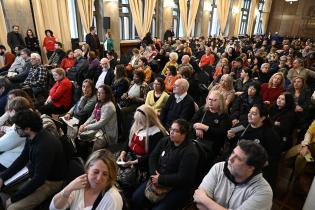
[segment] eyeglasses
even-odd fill
[[[170,128],[169,130],[170,134],[172,132],[179,133],[181,131],[178,129],[174,128]]]

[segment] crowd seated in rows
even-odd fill
[[[314,105],[311,99],[315,87],[311,80],[315,78],[314,67],[314,48],[311,40],[285,38],[281,41],[278,36],[265,36],[221,38],[194,37],[190,39],[173,39],[170,35],[163,43],[147,34],[139,47],[131,50],[130,59],[123,63],[118,60],[115,52],[110,45],[103,58],[93,40],[66,54],[51,30],[46,30],[44,51],[50,59],[48,65],[43,65],[40,54],[34,51],[36,43],[17,45],[7,52],[4,46],[0,45],[0,100],[0,122],[2,135],[0,144],[11,143],[8,147],[1,147],[0,164],[2,182],[6,180],[28,163],[31,182],[10,196],[6,204],[9,210],[14,208],[31,209],[47,199],[51,202],[50,209],[75,208],[94,206],[121,209],[124,202],[116,187],[121,188],[128,197],[127,201],[133,209],[180,209],[193,199],[198,207],[220,205],[226,208],[237,208],[248,204],[249,208],[269,209],[272,204],[272,192],[276,193],[279,167],[282,158],[290,161],[296,177],[302,176],[309,164],[305,158],[314,155],[312,136]],[[64,185],[67,159],[62,157],[73,153],[64,152],[64,138],[70,138],[76,147],[73,156],[85,159],[90,155],[85,168],[87,175],[75,174],[77,178]],[[262,199],[266,205],[262,208],[260,202],[253,201],[253,197],[246,195],[239,199],[232,197],[230,203],[224,195],[232,190],[223,186],[242,183],[247,186],[257,180],[265,195]],[[131,188],[124,188],[122,180],[126,171],[133,171],[142,177],[128,175],[136,184]],[[47,118],[56,128],[58,135],[50,135],[45,124]],[[118,168],[111,154],[103,148],[118,150],[115,158],[120,164]],[[150,197],[149,189],[163,192],[161,196]],[[51,188],[45,194],[40,190],[47,185]],[[221,182],[212,183],[211,179],[222,177]],[[38,118],[38,112],[52,117],[43,118]],[[244,196],[244,188],[239,188],[236,193]],[[94,27],[88,35],[95,38]],[[30,205],[29,201],[34,199],[34,194],[37,202]],[[43,158],[50,161],[43,167]],[[81,199],[83,195],[88,195],[88,200]],[[73,119],[79,120],[70,126]],[[103,184],[95,185],[100,179]],[[22,107],[15,107],[18,101]],[[30,40],[33,35],[28,31]],[[56,136],[62,140],[57,142]],[[253,152],[258,156],[253,158]],[[258,196],[256,191],[252,196]]]

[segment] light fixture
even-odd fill
[[[285,0],[285,2],[289,2],[291,5],[293,2],[297,2],[299,0]]]
[[[234,14],[234,15],[239,13],[240,10],[238,9],[240,8],[234,7],[232,9],[232,14]]]
[[[212,6],[210,1],[205,1],[204,4],[204,11],[208,11],[208,12],[212,11]]]

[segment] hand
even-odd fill
[[[197,205],[198,209],[208,209],[206,208],[205,208],[207,201],[211,200],[211,198],[207,196],[206,192],[205,191],[201,189],[197,189],[194,194],[193,197],[194,201]]]
[[[194,131],[196,131],[196,136],[201,139],[203,139],[204,133],[202,130],[198,129]]]
[[[52,101],[50,96],[49,96],[46,101],[45,104],[51,103]]]
[[[126,152],[125,151],[121,151],[121,152],[117,160],[118,161],[125,161]]]
[[[121,97],[121,99],[126,99],[128,96],[127,92],[126,94],[125,92]]]
[[[239,121],[238,119],[234,119],[233,121],[232,119],[232,127],[236,127],[234,126],[236,125],[240,122]]]
[[[303,108],[301,106],[297,105],[296,104],[295,111],[296,112],[303,112]]]
[[[310,151],[308,147],[306,146],[302,146],[302,148],[300,150],[301,157],[302,155],[303,157],[309,153],[310,153]]]
[[[279,121],[275,121],[274,124],[276,126],[280,126],[280,122]]]
[[[79,129],[79,133],[81,133],[85,131],[86,130],[86,126],[84,124],[80,126]]]
[[[151,178],[153,184],[158,184],[158,180],[160,173],[159,175],[158,171],[155,171],[156,175],[152,175]]]
[[[10,198],[6,200],[6,208],[8,208],[12,203]]]
[[[196,123],[193,125],[194,129],[199,130],[207,131],[209,127],[201,123]]]
[[[65,116],[64,114],[64,119],[66,120],[70,120],[71,118],[71,116],[68,112]]]
[[[233,130],[228,130],[227,137],[230,139],[235,137],[235,132],[231,131]]]
[[[67,185],[64,189],[64,191],[68,194],[69,194],[73,191],[82,189],[86,187],[88,183],[88,179],[87,174],[84,174],[80,176],[75,179]]]

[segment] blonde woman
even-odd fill
[[[117,167],[113,155],[108,151],[104,149],[93,152],[88,159],[85,165],[85,169],[86,173],[80,176],[75,179],[70,183],[60,192],[55,195],[50,205],[50,210],[68,209],[72,210],[85,209],[97,209],[95,210],[110,209],[121,210],[123,206],[123,202],[119,192],[117,188],[115,187],[117,174]]]
[[[162,125],[155,111],[150,106],[146,105],[142,105],[136,109],[134,116],[134,122],[130,130],[129,139],[128,143],[120,154],[118,161],[125,161],[125,166],[138,165],[141,171],[147,171],[148,165],[148,158],[150,153],[152,152],[159,141],[164,135],[167,135],[167,131]],[[128,152],[133,159],[132,160],[128,160],[127,154]]]
[[[284,92],[285,90],[285,81],[284,76],[282,72],[278,72],[274,74],[273,74],[269,80],[269,82],[267,83],[262,84],[261,87],[260,93],[262,98],[265,105],[271,105],[275,103],[280,94]]]
[[[171,52],[169,55],[169,62],[166,63],[162,71],[162,74],[165,75],[166,73],[167,67],[170,66],[175,66],[177,70],[178,66],[177,62],[178,58],[178,54],[175,52]]]
[[[224,99],[226,108],[230,107],[230,106],[233,101],[235,97],[235,91],[233,85],[233,79],[230,75],[226,74],[224,74],[221,78],[220,82],[211,88],[211,91],[219,91],[222,95]]]
[[[231,126],[231,122],[228,115],[225,110],[226,110],[225,105],[225,100],[222,94],[218,91],[210,91],[207,97],[205,105],[198,110],[195,114],[192,119],[193,128],[195,132],[195,136],[206,146],[209,151],[209,154],[212,154],[214,159],[218,153],[223,146],[225,137],[227,132]]]

